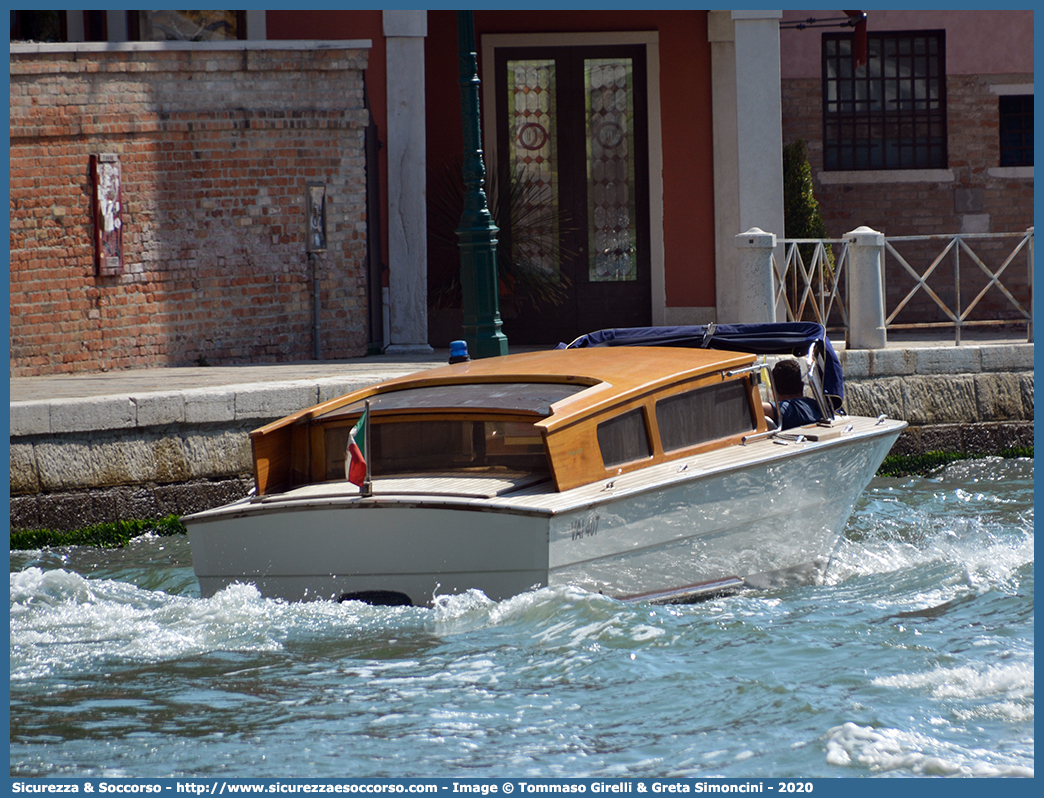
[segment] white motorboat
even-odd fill
[[[819,325],[792,324],[602,331],[561,349],[455,363],[372,386],[291,415],[251,433],[256,485],[251,497],[185,518],[196,573],[204,597],[236,582],[256,585],[263,595],[291,600],[359,600],[377,604],[431,604],[435,596],[476,589],[497,601],[536,587],[568,584],[625,600],[686,601],[744,586],[763,587],[794,578],[815,580],[826,569],[854,504],[903,430],[905,421],[844,415],[837,407],[843,392],[838,361]],[[822,412],[820,422],[789,430],[770,430],[761,402],[774,398],[757,351],[775,354],[797,351],[806,359],[811,392]],[[354,428],[365,429],[366,481],[358,487],[345,477]]]

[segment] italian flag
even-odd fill
[[[366,452],[366,428],[368,417],[368,409],[362,415],[357,423],[350,431],[348,445],[346,451],[346,476],[349,482],[360,487],[364,484],[367,473]]]

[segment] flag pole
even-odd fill
[[[365,402],[364,416],[365,420],[363,432],[366,450],[365,454],[366,464],[366,473],[361,490],[361,496],[366,497],[372,496],[372,484],[371,477],[373,460],[371,455],[372,447],[372,442],[370,436],[370,401],[368,398]]]

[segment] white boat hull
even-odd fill
[[[733,576],[754,587],[767,587],[779,579],[810,578],[825,569],[855,502],[881,462],[872,448],[835,447],[797,461],[787,460],[714,474],[668,486],[662,490],[606,504],[571,516],[555,518],[552,530],[549,583],[572,584],[591,590],[625,596],[674,589]],[[595,534],[576,534],[583,529],[596,530]],[[880,455],[883,460],[890,443]]]
[[[263,595],[291,600],[332,599],[374,591],[401,594],[417,604],[430,603],[436,593],[458,593],[473,587],[496,599],[547,583],[548,518],[468,509],[405,506],[395,501],[362,506],[358,501],[344,500],[321,506],[298,506],[189,525],[190,544],[202,594],[208,596],[236,581],[256,585]]]
[[[782,578],[813,578],[825,569],[854,504],[902,430],[904,422],[846,419],[852,430],[828,440],[780,444],[766,439],[625,474],[611,482],[558,493],[545,484],[489,497],[384,493],[378,480],[373,498],[363,499],[346,483],[327,483],[257,501],[247,500],[185,518],[196,571],[204,597],[236,582],[255,584],[263,595],[294,601],[366,596],[372,592],[407,598],[413,604],[430,604],[435,596],[477,589],[497,601],[535,587],[568,584],[623,599],[654,593],[666,598],[691,595],[722,580],[763,588]]]

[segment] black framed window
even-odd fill
[[[1000,166],[1033,166],[1033,95],[1004,95],[999,98]]]
[[[748,390],[744,380],[730,380],[666,398],[656,403],[656,415],[663,449],[668,452],[737,434],[753,431],[755,427]]]
[[[644,413],[640,407],[597,426],[597,437],[602,456],[603,463],[606,468],[621,464],[651,457],[652,451],[645,422]]]
[[[108,40],[108,12],[97,10],[85,10],[83,13],[84,29],[84,39],[88,42],[104,42]]]
[[[946,75],[945,66],[945,31],[873,33],[867,34],[867,62],[856,67],[852,34],[824,34],[822,44],[824,168],[828,170],[916,169],[945,168],[947,164]]]

